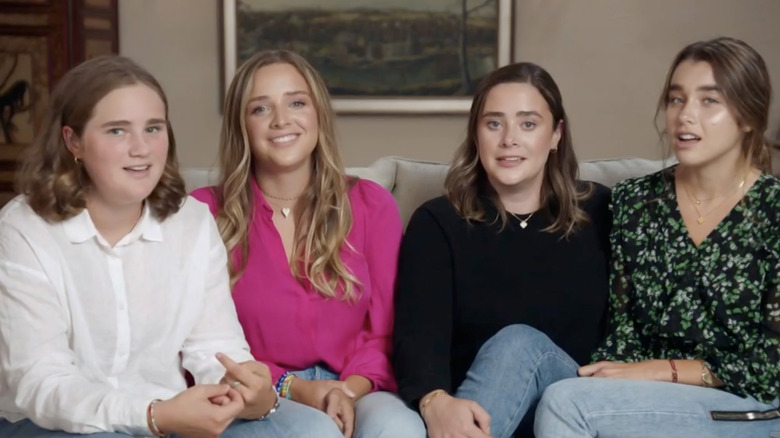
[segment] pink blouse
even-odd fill
[[[252,182],[255,196],[254,219],[249,228],[249,251],[246,270],[234,287],[233,296],[239,319],[254,357],[269,366],[275,382],[286,370],[301,370],[320,364],[339,374],[342,381],[351,375],[365,376],[373,383],[373,389],[397,390],[389,359],[393,319],[393,298],[398,254],[402,232],[402,226],[397,206],[391,194],[386,189],[368,180],[358,180],[348,192],[354,221],[347,239],[354,250],[344,247],[341,251],[342,260],[363,285],[358,285],[359,301],[353,302],[324,297],[307,284],[303,285],[292,275],[280,236],[272,222],[273,212],[256,183]],[[194,190],[192,196],[208,205],[215,216],[219,210],[213,186]]]

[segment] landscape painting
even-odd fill
[[[225,36],[226,81],[231,80],[234,68],[260,49],[289,49],[305,57],[322,75],[334,99],[334,107],[342,112],[463,112],[468,110],[472,94],[479,80],[492,70],[510,62],[511,20],[511,2],[506,0],[340,0],[224,0],[223,12]]]

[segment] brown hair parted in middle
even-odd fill
[[[81,136],[88,121],[92,118],[94,108],[101,99],[115,89],[140,83],[150,87],[159,95],[165,106],[168,141],[168,150],[166,164],[160,180],[146,200],[154,216],[161,220],[178,211],[186,195],[184,183],[179,173],[173,131],[168,118],[168,103],[163,89],[150,73],[128,58],[120,56],[101,56],[86,61],[66,73],[54,89],[41,132],[25,153],[17,179],[17,190],[28,197],[29,206],[40,216],[50,221],[62,221],[79,214],[86,206],[85,195],[91,183],[84,167],[75,162],[63,139],[62,128],[66,126],[72,128],[76,136]]]
[[[739,124],[750,129],[743,138],[742,152],[747,164],[756,166],[761,170],[771,173],[771,156],[768,142],[764,136],[768,123],[768,115],[772,92],[770,77],[764,60],[758,52],[743,41],[728,37],[721,37],[711,40],[695,42],[682,49],[677,55],[669,68],[656,111],[656,122],[660,113],[666,110],[672,78],[677,67],[686,60],[705,62],[711,67],[715,81],[730,108],[734,113]],[[658,129],[662,139],[666,137],[663,130]]]
[[[550,232],[562,232],[567,237],[588,220],[587,214],[580,206],[580,202],[590,197],[593,191],[590,184],[578,188],[578,163],[573,149],[569,125],[558,86],[548,72],[536,64],[524,62],[505,66],[492,72],[481,81],[476,90],[470,112],[466,138],[457,151],[445,181],[446,195],[460,216],[469,221],[500,220],[504,226],[507,222],[507,214],[488,180],[484,168],[479,159],[477,144],[477,128],[489,92],[497,85],[507,83],[528,83],[538,90],[548,105],[554,121],[553,129],[562,123],[562,132],[556,153],[551,153],[545,165],[541,194],[541,207],[553,220],[552,224],[544,230]],[[487,218],[484,210],[479,201],[479,196],[489,196],[498,209],[499,218]]]

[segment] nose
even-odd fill
[[[129,152],[131,156],[138,156],[142,157],[148,155],[150,151],[150,146],[147,138],[143,132],[131,135],[129,140],[130,144]]]
[[[692,124],[695,120],[695,111],[692,99],[684,103],[680,108],[679,112],[677,116],[677,121],[681,124]]]
[[[503,147],[513,147],[518,145],[516,132],[512,126],[508,126],[503,134],[501,145]]]
[[[289,120],[289,115],[286,108],[281,104],[273,113],[272,123],[271,126],[275,128],[278,128],[286,126],[290,123]]]

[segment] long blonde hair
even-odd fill
[[[548,105],[556,125],[561,124],[562,132],[556,151],[550,154],[544,168],[544,176],[541,191],[541,205],[554,221],[544,231],[552,233],[561,232],[568,237],[589,220],[587,213],[579,206],[580,202],[591,196],[593,189],[590,184],[583,188],[577,187],[578,163],[573,149],[569,125],[559,88],[547,71],[535,64],[526,62],[509,65],[496,70],[484,78],[477,87],[470,112],[466,138],[457,151],[445,180],[446,195],[460,216],[468,221],[489,221],[479,200],[479,196],[488,196],[497,208],[502,227],[507,224],[507,214],[495,191],[488,181],[485,169],[479,159],[477,143],[477,128],[488,94],[495,86],[505,83],[528,83],[538,90]]]
[[[343,289],[342,299],[351,300],[356,298],[359,281],[341,259],[340,252],[343,247],[352,249],[346,239],[353,221],[348,193],[349,185],[335,140],[333,113],[327,88],[317,71],[301,56],[287,50],[271,50],[257,53],[239,67],[226,94],[219,150],[220,182],[217,189],[218,199],[222,207],[216,218],[219,231],[228,251],[234,254],[228,261],[233,286],[245,271],[249,252],[248,229],[253,220],[254,204],[252,182],[254,167],[246,125],[246,109],[251,92],[254,74],[261,68],[275,63],[285,63],[295,67],[308,84],[317,113],[319,127],[318,140],[312,155],[312,176],[308,188],[295,207],[298,212],[290,268],[301,283],[306,280],[324,297],[337,297],[339,289]]]
[[[75,67],[64,75],[53,91],[50,105],[47,111],[43,130],[26,151],[16,181],[19,192],[26,195],[30,206],[38,215],[50,221],[59,222],[74,216],[86,208],[86,194],[91,184],[89,176],[83,166],[76,163],[72,154],[66,147],[62,134],[62,127],[69,126],[80,137],[98,102],[109,93],[118,88],[139,84],[143,84],[153,89],[164,102],[168,140],[167,160],[161,178],[146,201],[155,217],[162,220],[178,211],[186,195],[184,183],[179,173],[174,134],[168,118],[168,102],[162,87],[150,73],[128,58],[110,55],[93,58]]]

